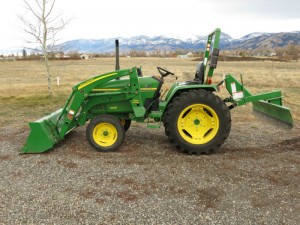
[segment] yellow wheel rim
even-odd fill
[[[219,129],[220,124],[219,123],[219,119],[215,111],[210,107],[206,105],[202,104],[194,104],[185,108],[180,114],[177,123],[178,130],[182,138],[186,141],[192,144],[203,144],[207,143],[213,139],[216,135]]]
[[[93,138],[96,143],[100,146],[106,147],[111,146],[117,141],[118,133],[116,127],[109,123],[101,123],[97,125],[96,125],[93,130]]]

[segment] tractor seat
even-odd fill
[[[197,66],[196,72],[195,75],[194,81],[196,81],[202,84],[204,83],[204,64],[202,60]]]
[[[143,77],[143,76],[141,68],[137,68],[137,71],[138,77]]]

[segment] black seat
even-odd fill
[[[196,74],[195,72],[195,77],[194,81],[197,81],[201,83],[202,85],[204,82],[204,65],[202,61],[197,65]]]
[[[137,71],[138,77],[143,77],[143,76],[141,68],[137,68]]]

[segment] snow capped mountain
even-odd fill
[[[115,39],[119,39],[121,47],[121,51],[127,51],[131,49],[136,50],[152,51],[157,49],[170,50],[182,49],[199,50],[199,48],[204,48],[207,40],[207,36],[194,35],[188,38],[183,38],[185,39],[163,36],[164,35],[150,37],[143,35],[127,38],[123,38],[121,37],[105,39],[93,40],[88,40],[82,39],[69,41],[64,43],[60,46],[63,49],[67,49],[70,51],[88,52],[93,53],[110,52],[114,52],[114,43]],[[221,36],[222,43],[227,43],[233,40],[228,34],[222,33]]]
[[[248,34],[239,39],[242,43],[242,41],[246,41],[246,40],[254,38],[265,35],[270,36],[274,33],[257,32],[253,32],[253,33]]]
[[[65,52],[76,51],[83,53],[110,53],[115,51],[115,40],[119,39],[121,52],[127,52],[131,50],[146,51],[164,50],[169,51],[173,51],[177,49],[185,49],[191,51],[193,50],[198,51],[204,49],[207,41],[207,36],[193,35],[183,38],[162,36],[164,35],[150,37],[145,35],[140,35],[128,38],[121,37],[102,39],[78,39],[65,42],[57,46],[56,50]],[[284,46],[290,43],[300,45],[300,31],[295,31],[291,32],[271,33],[257,32],[251,33],[239,39],[234,39],[229,35],[222,32],[220,39],[220,49],[243,49],[247,50],[252,49],[256,49],[262,47],[275,48],[279,46]],[[0,51],[0,55],[9,52],[9,53],[22,52],[22,49],[8,49]]]
[[[222,32],[220,38],[223,42],[230,42],[234,40],[231,36],[227,34]]]

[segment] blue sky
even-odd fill
[[[61,34],[59,38],[63,41],[81,38],[90,39],[96,39],[112,37],[129,37],[139,35],[145,35],[152,36],[161,35],[186,38],[192,35],[205,35],[217,27],[234,38],[239,38],[251,32],[280,32],[300,30],[300,1],[296,0],[253,0],[249,1],[227,0],[174,0],[170,1],[164,0],[82,0],[78,1],[72,0],[56,0],[56,5],[54,13],[60,13],[66,18],[73,18],[68,26]],[[25,35],[21,29],[22,25],[17,19],[17,15],[25,15],[25,9],[22,0],[13,0],[7,1],[2,0],[0,4],[0,26],[2,31],[0,37],[0,49],[25,46],[25,42],[21,38]],[[28,0],[33,2],[36,0]]]

